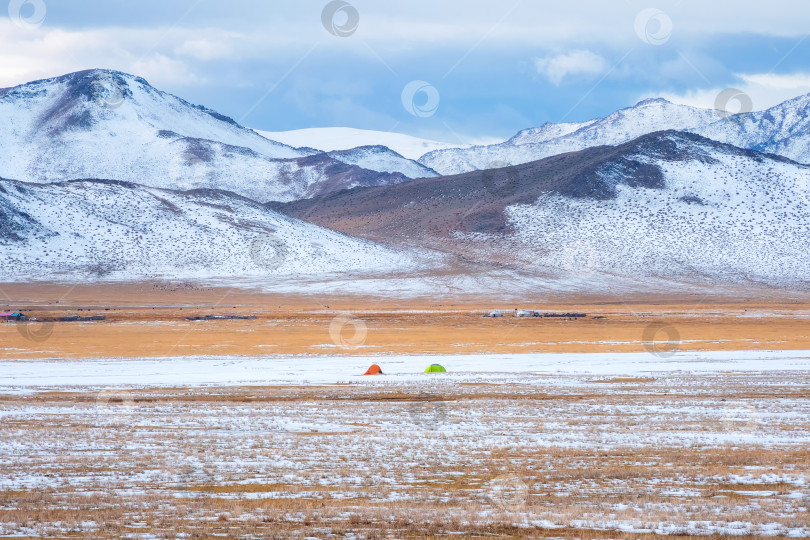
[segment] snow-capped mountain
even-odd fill
[[[450,149],[433,151],[420,158],[419,162],[444,175],[501,167],[505,164],[515,165],[538,160],[547,157],[601,145],[615,145],[630,141],[645,134],[665,130],[680,130],[704,127],[718,120],[718,115],[715,111],[674,104],[664,99],[652,99],[643,101],[632,107],[620,110],[604,118],[580,124],[548,124],[542,127],[523,131],[504,143],[487,146],[479,146],[463,149]]]
[[[0,251],[0,275],[30,279],[127,279],[151,277],[273,277],[325,275],[333,273],[368,274],[393,272],[430,265],[427,257],[357,239],[279,214],[258,203],[232,193],[212,190],[182,192],[158,189],[123,182],[90,180],[43,184],[0,180]]]
[[[408,245],[418,237],[420,244],[456,252],[465,260],[484,261],[555,279],[605,279],[611,276],[703,282],[789,284],[808,283],[810,258],[804,256],[810,248],[810,168],[783,158],[718,143],[693,134],[669,131],[650,134],[615,147],[601,146],[504,169],[408,182],[388,187],[376,187],[335,194],[323,201],[298,201],[278,207],[290,216],[307,215],[311,222],[370,239],[383,239]]]
[[[405,175],[365,170],[359,167],[347,167],[344,163],[312,150],[297,149],[268,139],[224,116],[153,88],[144,79],[114,71],[90,70],[0,90],[0,176],[24,181],[45,182],[87,178],[104,178],[135,182],[167,189],[213,188],[231,190],[260,201],[289,200],[323,193],[330,186],[340,188],[357,185],[387,184],[408,179]]]
[[[20,140],[36,145],[37,153],[47,153],[51,148],[66,145],[77,147],[86,152],[117,152],[130,150],[122,144],[107,147],[117,139],[122,143],[138,143],[149,142],[161,131],[165,137],[175,134],[185,137],[217,141],[224,144],[248,148],[269,158],[290,158],[303,156],[307,153],[265,138],[239,125],[231,119],[201,106],[195,106],[179,98],[156,89],[142,78],[111,70],[87,70],[0,90],[0,118],[3,126],[2,139],[4,154],[8,146]],[[104,136],[108,145],[98,151],[92,147]],[[89,153],[88,158],[96,157]]]
[[[520,145],[545,142],[568,135],[593,124],[599,120],[592,120],[584,123],[564,123],[556,124],[548,122],[537,128],[531,128],[520,131],[514,136],[505,142],[516,146]]]
[[[258,133],[269,139],[295,147],[303,147],[312,148],[325,152],[348,150],[359,147],[382,145],[392,150],[407,159],[416,160],[427,153],[436,150],[451,148],[465,148],[470,145],[455,144],[424,139],[393,132],[385,132],[342,127],[330,127],[328,128],[314,128],[277,132],[263,131],[257,130]]]
[[[738,114],[693,131],[709,138],[744,148],[749,148],[784,156],[802,163],[810,163],[810,95],[805,95],[785,102],[765,111]]]
[[[327,155],[344,163],[351,164],[369,170],[391,173],[399,173],[411,179],[439,176],[437,172],[415,161],[407,159],[385,146],[377,145],[360,147],[348,150],[336,151],[329,152]]]

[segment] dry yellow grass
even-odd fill
[[[810,478],[810,456],[805,445],[810,428],[810,404],[803,376],[754,374],[723,377],[663,374],[650,379],[578,379],[549,386],[530,380],[519,383],[442,386],[441,393],[418,385],[385,383],[300,387],[132,389],[128,399],[97,401],[91,391],[68,391],[2,396],[3,423],[0,427],[0,447],[10,459],[0,460],[0,475],[8,488],[0,492],[0,526],[5,533],[111,539],[128,534],[147,534],[157,538],[194,537],[341,537],[349,534],[369,538],[511,537],[518,538],[640,538],[650,533],[622,531],[618,526],[664,531],[677,538],[716,536],[735,522],[751,523],[751,534],[741,529],[739,538],[753,538],[774,525],[785,531],[808,531],[810,495],[799,482]],[[727,423],[722,408],[754,405],[759,413],[746,426]]]
[[[0,324],[0,358],[70,358],[211,355],[333,354],[401,353],[434,354],[546,352],[638,352],[646,350],[645,331],[657,324],[674,328],[677,334],[652,334],[664,349],[673,335],[678,350],[810,350],[810,302],[772,298],[730,300],[699,297],[661,298],[528,298],[520,302],[483,297],[450,300],[278,295],[228,288],[169,287],[160,283],[105,285],[7,284],[0,286],[7,308],[20,309],[32,316],[105,315],[108,321],[91,323],[56,323],[42,340],[28,338],[19,329],[42,330],[39,325]],[[525,307],[557,312],[578,311],[592,315],[586,319],[511,318],[487,319],[479,316],[492,308]],[[208,315],[256,315],[256,320],[185,321],[185,317]]]

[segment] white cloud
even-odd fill
[[[150,81],[159,81],[160,83],[176,85],[191,84],[199,84],[204,82],[201,78],[197,76],[181,61],[175,60],[160,54],[153,54],[145,58],[137,60],[131,64],[130,72],[135,73],[145,78]]]
[[[180,46],[175,49],[175,54],[205,61],[232,57],[234,54],[234,45],[233,41],[239,39],[239,35],[227,33],[223,33],[212,37],[209,32],[206,38],[189,39],[183,42]]]
[[[43,27],[35,31],[18,28],[7,19],[0,18],[0,50],[4,50],[0,67],[0,87],[13,86],[37,79],[59,76],[72,71],[94,68],[109,68],[143,76],[155,85],[168,84],[176,85],[197,84],[202,80],[183,59],[170,56],[155,47],[166,33],[160,29],[146,30],[115,28],[70,31]],[[190,37],[190,31],[179,33],[178,39]]]
[[[792,90],[792,91],[810,88],[810,74],[801,73],[782,75],[770,74],[741,75],[739,77],[751,85],[779,90]]]
[[[609,67],[607,61],[602,57],[590,51],[583,50],[579,50],[559,55],[543,58],[536,58],[534,61],[537,72],[547,78],[554,84],[558,86],[562,83],[565,78],[569,76],[586,75],[598,75],[604,73]]]
[[[810,73],[796,73],[787,75],[765,74],[741,74],[737,75],[740,84],[731,84],[730,86],[748,95],[751,99],[754,110],[765,110],[800,95],[810,93]],[[683,94],[666,93],[661,96],[675,103],[679,103],[696,107],[714,109],[718,97],[726,88],[719,88],[700,89],[692,90]],[[730,112],[738,112],[733,108],[740,103],[736,101],[729,104],[731,108]]]

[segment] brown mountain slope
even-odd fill
[[[559,155],[531,163],[446,177],[422,179],[391,186],[352,189],[320,197],[283,204],[272,203],[272,207],[286,214],[349,234],[384,241],[407,240],[427,240],[431,237],[444,238],[454,232],[502,234],[510,232],[503,212],[507,206],[533,203],[546,194],[560,195],[567,198],[603,201],[615,198],[617,185],[622,184],[630,187],[660,189],[664,187],[664,175],[657,165],[639,161],[633,157],[641,154],[666,161],[705,160],[710,158],[685,152],[674,142],[673,138],[752,156],[757,153],[722,145],[695,135],[671,131],[652,134],[622,145],[597,147],[578,152]]]

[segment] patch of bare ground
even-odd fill
[[[675,538],[810,535],[810,401],[807,374],[774,372],[725,375],[657,374],[655,378],[533,377],[512,384],[434,384],[374,382],[333,386],[177,388],[137,389],[99,399],[92,389],[1,396],[0,411],[0,534],[24,536],[196,538],[231,537],[250,538],[323,537],[398,538],[490,537],[537,538],[633,539],[665,534]]]

